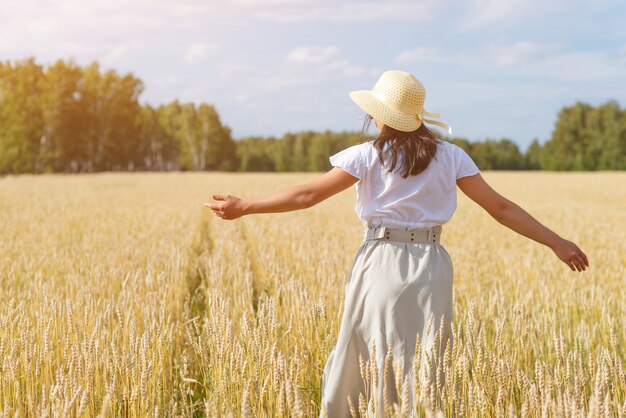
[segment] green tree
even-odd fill
[[[205,104],[201,104],[198,109],[199,123],[199,136],[203,151],[205,164],[201,169],[218,170],[234,170],[238,165],[236,150],[236,145],[233,140],[231,134],[231,129],[221,123],[220,118],[214,106]]]
[[[330,154],[331,144],[333,135],[332,132],[327,130],[327,131],[320,133],[316,133],[312,135],[308,149],[307,156],[308,162],[307,167],[307,171],[323,171],[327,170],[329,165],[328,158]]]
[[[132,170],[142,162],[138,152],[140,148],[141,118],[141,108],[138,99],[144,87],[142,81],[129,74],[120,77],[115,71],[107,71],[103,76],[104,112],[101,117],[105,118],[104,124],[108,134],[104,144],[105,160],[109,162],[106,168],[112,170]]]
[[[141,147],[139,153],[143,158],[142,166],[149,170],[163,170],[167,171],[171,170],[178,169],[178,149],[175,138],[167,132],[166,127],[161,124],[159,116],[159,110],[149,105],[145,105],[142,109],[141,134]]]
[[[192,103],[180,104],[176,101],[163,108],[163,128],[177,141],[179,149],[179,162],[182,169],[189,170],[234,170],[238,166],[236,146],[231,136],[230,128],[222,124],[214,107],[203,103],[198,107]]]
[[[626,169],[626,109],[622,111],[616,101],[612,100],[596,108],[596,117],[593,121],[597,123],[597,130],[592,137],[592,143],[595,167],[598,170],[622,170]]]
[[[240,162],[239,171],[276,171],[276,164],[275,160],[272,156],[272,150],[277,142],[275,138],[251,137],[236,140],[237,154]]]
[[[577,102],[572,106],[563,108],[559,113],[555,128],[549,141],[544,145],[541,155],[541,168],[552,170],[621,170],[626,169],[626,128],[625,113],[613,99],[595,108],[588,104],[581,102]]]
[[[537,170],[541,169],[540,158],[542,150],[542,146],[540,145],[539,140],[535,137],[528,148],[524,157],[524,165],[526,169],[533,170]]]
[[[42,98],[42,109],[44,117],[44,129],[42,142],[45,148],[45,154],[47,165],[55,171],[68,171],[75,172],[80,171],[87,158],[86,131],[88,127],[87,112],[81,97],[81,85],[83,81],[83,70],[76,64],[59,60],[47,69]]]
[[[10,62],[0,63],[0,173],[40,172],[48,170],[44,150],[49,147],[43,134],[43,118],[41,101],[43,81],[45,76],[43,67],[36,64],[33,58],[11,64]]]
[[[581,170],[585,169],[586,161],[590,161],[586,153],[591,141],[589,137],[591,131],[587,129],[587,120],[593,108],[589,105],[578,101],[574,106],[564,108],[559,112],[555,129],[550,140],[545,143],[540,158],[542,168],[550,170]]]

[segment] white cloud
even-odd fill
[[[311,21],[344,22],[382,20],[404,21],[413,22],[421,21],[432,17],[437,4],[436,0],[423,0],[419,1],[405,0],[399,0],[377,1],[373,0],[363,1],[315,0],[238,0],[230,2],[229,6],[223,11],[265,20],[286,22]]]
[[[587,51],[566,49],[567,45],[561,42],[544,42],[525,40],[519,40],[510,42],[490,41],[459,52],[445,55],[440,52],[427,48],[418,48],[400,53],[393,61],[397,64],[403,64],[428,60],[448,63],[452,66],[462,67],[469,71],[476,71],[516,78],[530,76],[540,79],[566,81],[596,81],[622,78],[626,71],[626,45],[620,48],[611,50],[595,50]]]
[[[172,19],[179,20],[194,21],[210,19],[217,23],[226,17],[230,26],[251,19],[288,22],[307,21],[332,22],[346,22],[384,20],[416,22],[431,18],[437,4],[436,0],[390,0],[386,1],[372,0],[211,0],[139,0],[3,0],[0,4],[0,23],[4,24],[16,18],[25,22],[33,22],[33,26],[40,26],[43,17],[48,23],[61,22],[53,25],[62,29],[64,25],[72,26],[107,20],[112,17],[116,27],[133,21],[142,24],[166,23]],[[100,26],[91,26],[92,30],[102,27],[110,30],[111,24]]]
[[[533,63],[522,71],[530,75],[567,81],[607,82],[611,79],[623,80],[626,73],[626,69],[623,62],[621,63],[613,56],[604,51],[582,51],[578,52],[570,52],[552,55],[547,56],[543,59]]]
[[[503,20],[513,16],[522,14],[524,10],[533,1],[521,0],[472,0],[471,4],[472,8],[465,23],[465,28],[473,28],[497,21]]]
[[[191,64],[199,62],[218,51],[221,48],[217,45],[210,45],[203,43],[196,42],[191,44],[188,48],[183,58],[186,63]]]
[[[300,47],[293,50],[287,55],[286,60],[287,62],[309,64],[325,64],[339,55],[339,48],[335,46],[317,47],[303,46],[305,47]]]
[[[518,41],[511,43],[495,43],[489,42],[483,46],[484,54],[486,59],[500,66],[505,66],[522,65],[538,61],[547,57],[552,53],[561,47],[561,44],[555,43],[543,43],[528,41]]]
[[[152,82],[156,85],[162,86],[173,85],[180,83],[181,79],[180,77],[176,76],[164,76],[160,77],[157,77],[148,79],[148,81]]]
[[[517,79],[521,77],[530,76],[537,79],[580,82],[607,82],[612,79],[617,80],[623,79],[626,72],[626,55],[620,55],[619,51],[602,50],[580,51],[565,50],[565,46],[561,43],[549,42],[517,41],[515,42],[488,42],[471,49],[466,50],[447,56],[437,58],[448,62],[455,66],[462,67],[467,71],[485,73]],[[626,48],[621,52],[626,52]]]
[[[286,62],[295,66],[299,66],[304,74],[317,72],[318,73],[333,73],[346,76],[361,76],[369,73],[370,69],[360,66],[353,65],[348,59],[342,57],[338,47],[332,45],[323,47],[315,46],[305,46],[294,49],[285,58]]]
[[[5,0],[0,3],[0,49],[5,57],[20,58],[29,55],[34,55],[41,59],[54,61],[59,58],[73,57],[81,61],[90,61],[96,58],[116,62],[131,49],[140,48],[145,40],[145,34],[151,31],[162,30],[169,24],[165,15],[160,15],[153,10],[130,7],[122,7],[118,4],[96,0],[88,2],[65,0],[50,1],[20,0]]]
[[[505,70],[508,76],[518,77],[527,76],[564,81],[592,81],[607,80],[613,78],[621,79],[626,72],[623,60],[613,51],[598,50],[586,51],[577,51],[565,50],[565,45],[558,42],[547,42],[518,41],[514,42],[488,42],[474,49],[463,51],[450,57],[450,60],[466,67],[497,73],[497,69]]]
[[[626,62],[626,44],[624,44],[617,52],[618,61],[619,60],[625,62]]]
[[[566,8],[578,7],[579,4],[587,4],[581,0],[553,0],[546,2],[542,0],[470,0],[470,9],[463,19],[462,30],[473,29],[486,26],[492,24],[504,23],[508,24],[522,22],[530,16],[536,15],[543,17],[557,12]]]
[[[104,64],[115,64],[128,55],[129,51],[128,47],[124,45],[120,45],[113,48],[107,53],[104,59]]]
[[[461,51],[456,53],[444,54],[434,48],[420,47],[402,52],[393,59],[395,64],[404,64],[418,62],[435,61],[482,67],[486,65],[493,65],[505,67],[529,64],[546,58],[562,47],[562,44],[553,42],[538,42],[521,40],[513,42],[487,42],[474,48]]]
[[[414,1],[410,0],[379,1],[375,0],[185,0],[176,1],[164,0],[1,0],[0,5],[0,50],[4,59],[18,59],[32,54],[45,63],[61,58],[73,58],[80,63],[101,60],[116,65],[121,61],[129,59],[129,51],[147,53],[148,48],[159,49],[163,57],[164,49],[173,55],[188,53],[182,60],[192,63],[211,53],[211,47],[194,46],[187,52],[185,43],[194,40],[183,38],[184,34],[199,33],[205,39],[220,39],[255,21],[286,22],[359,22],[383,20],[416,22],[432,17],[437,0]],[[347,68],[347,73],[359,73],[359,68]]]
[[[426,61],[439,59],[441,58],[436,50],[432,48],[419,47],[414,49],[401,52],[401,53],[394,58],[394,63],[398,64],[402,64],[421,61]]]

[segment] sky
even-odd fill
[[[230,0],[0,0],[0,61],[13,61],[33,56],[39,64],[48,65],[59,59],[72,60],[83,66],[98,60],[103,70],[113,69],[122,74],[131,73],[145,82],[140,102],[157,105],[175,101],[214,104],[223,123],[231,128],[234,139],[252,135],[281,137],[284,133],[307,130],[360,131],[365,114],[347,95],[352,90],[370,90],[385,70],[403,70],[414,74],[426,88],[425,111],[441,113],[440,120],[452,126],[454,136],[474,141],[507,138],[517,143],[523,152],[535,137],[542,143],[550,138],[560,109],[580,101],[596,106],[612,99],[626,107],[626,3],[622,0],[387,0]],[[440,127],[428,126],[445,134]]]

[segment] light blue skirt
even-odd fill
[[[350,271],[345,289],[345,304],[337,342],[330,353],[324,368],[322,380],[322,400],[320,417],[336,418],[351,417],[349,397],[358,418],[359,414],[359,393],[368,404],[377,402],[378,416],[383,418],[385,392],[389,403],[398,402],[399,395],[395,381],[406,382],[409,396],[409,411],[415,408],[413,368],[418,336],[421,350],[421,366],[417,384],[436,382],[435,373],[442,369],[440,360],[435,363],[434,359],[443,359],[447,343],[451,352],[453,341],[451,330],[453,310],[453,267],[451,259],[443,245],[435,243],[415,243],[381,240],[365,240],[360,246]],[[367,385],[361,375],[360,358],[366,363],[371,360],[374,343],[378,378],[378,386],[374,394],[371,383]],[[385,365],[388,349],[392,356],[392,363],[387,362],[388,384],[384,385]],[[402,376],[396,376],[392,364],[402,365]],[[426,356],[431,359],[431,368],[427,369]],[[435,333],[439,330],[440,337],[435,345]]]

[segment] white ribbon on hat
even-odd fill
[[[450,134],[452,134],[452,128],[448,125],[442,122],[428,119],[425,119],[424,116],[427,116],[436,118],[440,118],[440,113],[433,113],[427,112],[422,109],[416,116],[417,119],[421,122],[438,125],[439,126],[443,128]]]

